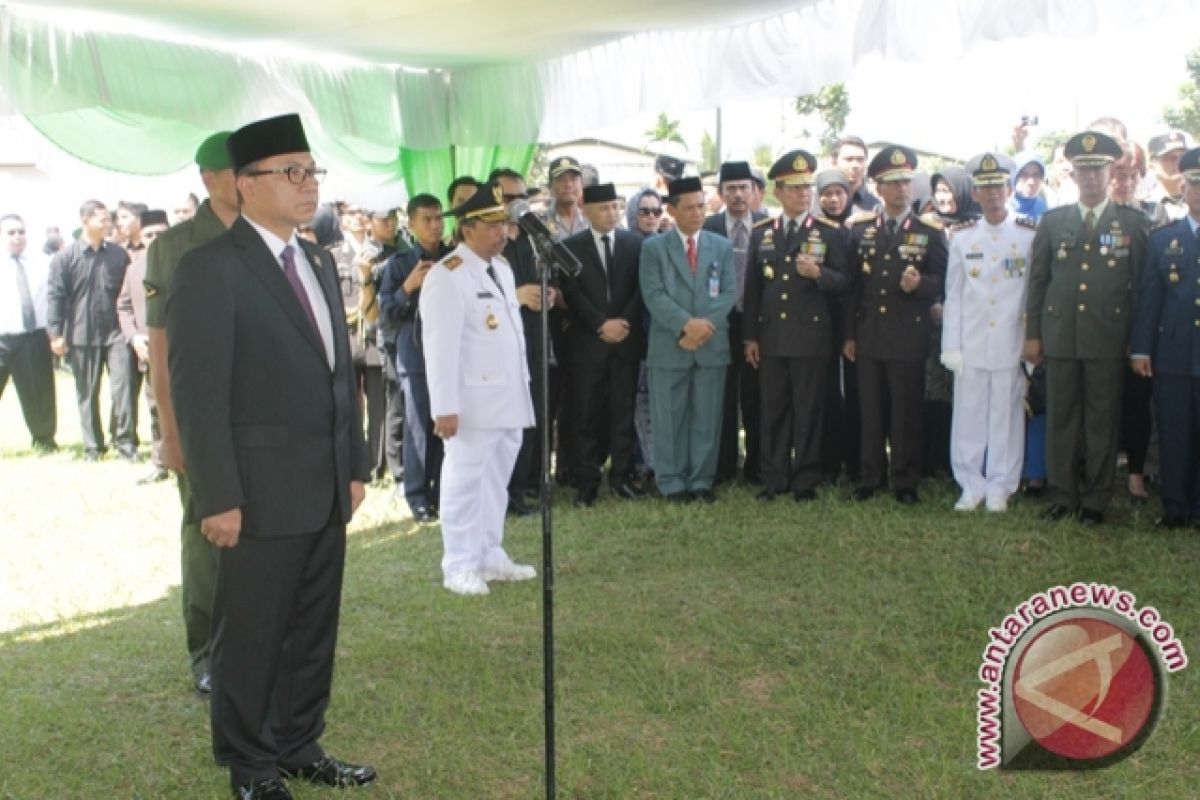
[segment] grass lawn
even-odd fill
[[[806,508],[784,501],[763,507],[744,486],[725,489],[714,507],[620,503],[606,496],[591,511],[574,510],[562,494],[556,519],[559,793],[562,798],[1195,798],[1200,795],[1200,696],[1195,667],[1169,677],[1168,707],[1158,730],[1136,755],[1112,767],[1088,773],[986,773],[975,770],[977,672],[988,629],[1039,589],[1082,579],[1118,585],[1160,610],[1194,658],[1200,650],[1200,534],[1154,531],[1155,510],[1117,503],[1105,529],[1042,523],[1028,502],[1004,516],[953,513],[953,488],[927,482],[918,508],[901,510],[889,497],[852,505],[846,489],[825,492]],[[211,761],[206,706],[191,693],[178,604],[178,504],[172,483],[134,486],[145,466],[78,463],[70,453],[32,457],[12,388],[0,400],[0,539],[7,548],[0,579],[0,798],[226,798],[228,778]],[[500,585],[488,598],[459,598],[439,588],[439,528],[416,525],[374,489],[351,530],[334,693],[324,743],[335,755],[376,764],[382,781],[353,797],[482,800],[542,797],[541,585]],[[520,561],[540,560],[540,521],[510,522],[508,548]],[[79,446],[70,382],[59,378],[60,444]],[[344,796],[298,786],[298,798]]]

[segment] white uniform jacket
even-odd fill
[[[942,352],[961,352],[965,367],[985,370],[1012,369],[1019,366],[1024,343],[1024,314],[1030,267],[1030,250],[1035,230],[1026,222],[1017,222],[1011,212],[999,225],[993,226],[982,219],[953,231],[950,238],[943,317]]]
[[[488,264],[463,243],[430,269],[422,287],[419,304],[432,417],[457,415],[461,427],[480,429],[520,429],[534,425],[523,329],[512,270],[502,256],[491,259],[498,284],[487,273]]]

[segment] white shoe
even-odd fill
[[[954,506],[955,511],[972,511],[979,507],[982,501],[964,492]]]
[[[466,595],[486,595],[490,593],[485,580],[478,571],[468,570],[448,576],[444,579],[444,587],[455,594]]]
[[[1003,513],[1007,511],[1007,498],[1003,497],[990,497],[987,499],[986,506],[988,511],[994,513]]]
[[[532,566],[512,563],[504,567],[485,569],[481,572],[484,581],[510,581],[515,582],[531,580],[537,577],[536,569]]]

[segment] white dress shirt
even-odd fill
[[[37,329],[46,328],[48,261],[39,255],[31,255],[27,252],[15,257],[7,253],[0,258],[3,263],[0,267],[0,334],[17,334],[26,332],[14,258],[19,258],[25,273],[35,312]]]

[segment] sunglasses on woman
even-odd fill
[[[664,210],[660,207],[652,208],[638,207],[637,213],[641,216],[661,216]]]

